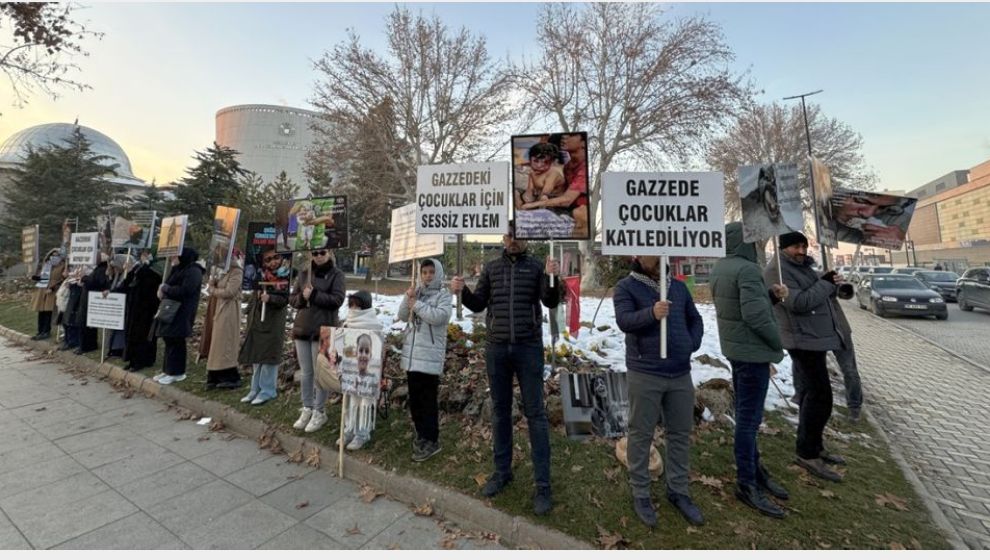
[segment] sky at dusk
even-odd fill
[[[814,98],[828,115],[842,120],[864,136],[866,160],[880,176],[880,189],[911,189],[955,169],[966,169],[990,157],[990,73],[985,71],[990,49],[985,37],[990,4],[728,4],[692,3],[668,5],[670,17],[703,14],[722,25],[728,45],[736,52],[735,71],[748,71],[766,102],[817,89],[826,90]],[[76,75],[94,88],[83,93],[67,92],[55,102],[36,93],[25,108],[12,107],[8,83],[0,83],[0,141],[22,128],[48,122],[71,122],[75,119],[116,139],[129,155],[136,176],[162,184],[180,177],[195,151],[213,143],[215,111],[229,105],[257,103],[307,107],[316,77],[311,61],[345,38],[346,28],[353,28],[370,48],[384,49],[383,19],[394,3],[360,4],[153,4],[95,3],[78,13],[91,29],[105,33],[104,39],[86,44],[91,56],[78,60],[83,70]],[[421,4],[410,7],[439,15],[447,24],[485,35],[493,56],[516,58],[536,54],[535,25],[539,4]]]

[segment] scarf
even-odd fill
[[[661,292],[659,283],[647,275],[634,271],[630,271],[629,276],[651,288],[658,293]],[[666,279],[667,286],[666,287],[669,293],[669,291],[671,280],[669,274]]]

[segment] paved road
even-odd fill
[[[859,310],[850,302],[844,302],[846,313],[853,329],[866,401],[866,410],[878,420],[893,442],[900,449],[927,492],[939,505],[946,517],[969,547],[975,549],[990,549],[990,440],[987,436],[987,427],[990,420],[990,374],[956,357],[915,335],[897,328],[890,321]],[[948,322],[931,320],[931,329],[953,324],[951,316]],[[990,339],[984,338],[980,341],[964,341],[970,345],[977,343],[990,346]],[[898,320],[899,324],[906,322],[922,325],[920,321]],[[960,334],[955,337],[961,339],[969,335]]]
[[[890,320],[928,338],[952,351],[970,359],[990,369],[990,312],[976,309],[970,312],[961,311],[955,303],[948,303],[949,317],[945,322],[926,317],[891,317]]]
[[[73,549],[363,549],[492,548],[490,541],[451,537],[456,528],[413,513],[406,505],[380,497],[369,504],[360,499],[360,488],[351,481],[337,479],[325,470],[315,470],[287,462],[285,455],[273,456],[252,441],[212,432],[165,409],[161,402],[139,396],[125,399],[104,382],[69,375],[60,365],[37,359],[0,338],[0,549],[56,548]]]

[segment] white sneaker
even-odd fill
[[[317,411],[313,411],[312,416],[305,428],[305,432],[310,433],[317,431],[327,423],[328,419],[327,415],[325,413]]]
[[[313,415],[313,409],[304,406],[301,410],[301,415],[293,425],[293,428],[299,430],[303,429],[307,427]]]
[[[164,385],[169,385],[173,383],[184,381],[186,378],[185,374],[178,376],[166,375],[158,379],[158,383]]]
[[[244,397],[239,401],[243,403],[248,403],[255,399],[255,395],[251,393],[250,393]]]
[[[348,445],[354,438],[354,433],[350,432],[344,432],[344,446]],[[338,437],[335,443],[335,447],[339,448],[341,441],[339,437]]]
[[[153,379],[156,382],[167,375],[163,372],[160,372],[154,376]]]
[[[260,405],[266,403],[267,401],[271,399],[266,399],[261,397],[257,397],[251,401],[252,406],[253,405]]]
[[[357,450],[361,449],[364,445],[370,441],[370,438],[365,438],[361,436],[356,436],[351,442],[347,444],[346,449],[349,450]]]

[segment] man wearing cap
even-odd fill
[[[541,516],[551,510],[549,425],[544,404],[543,385],[544,363],[541,304],[554,309],[560,301],[560,280],[555,278],[554,288],[550,286],[550,275],[557,275],[558,265],[551,257],[546,260],[546,274],[543,265],[527,253],[527,242],[515,238],[515,224],[510,221],[508,233],[503,236],[504,251],[501,257],[486,264],[475,290],[465,287],[462,276],[454,276],[450,291],[461,294],[462,304],[476,313],[487,309],[486,321],[487,333],[486,363],[493,408],[492,419],[495,472],[490,476],[482,491],[483,496],[491,497],[501,492],[512,480],[512,417],[513,377],[518,379],[524,412],[528,424],[536,489],[533,499],[534,511]]]
[[[799,377],[803,392],[800,406],[795,463],[809,471],[812,475],[835,482],[842,481],[842,475],[828,467],[825,463],[843,463],[841,458],[824,453],[823,432],[832,412],[832,391],[826,363],[826,352],[843,349],[843,338],[834,308],[837,289],[844,278],[832,269],[820,277],[812,267],[815,261],[807,255],[808,241],[802,232],[789,232],[779,237],[779,255],[775,256],[764,270],[764,278],[768,281],[778,276],[777,259],[780,258],[780,273],[790,293],[774,310],[779,324],[783,346],[792,357],[794,377]]]

